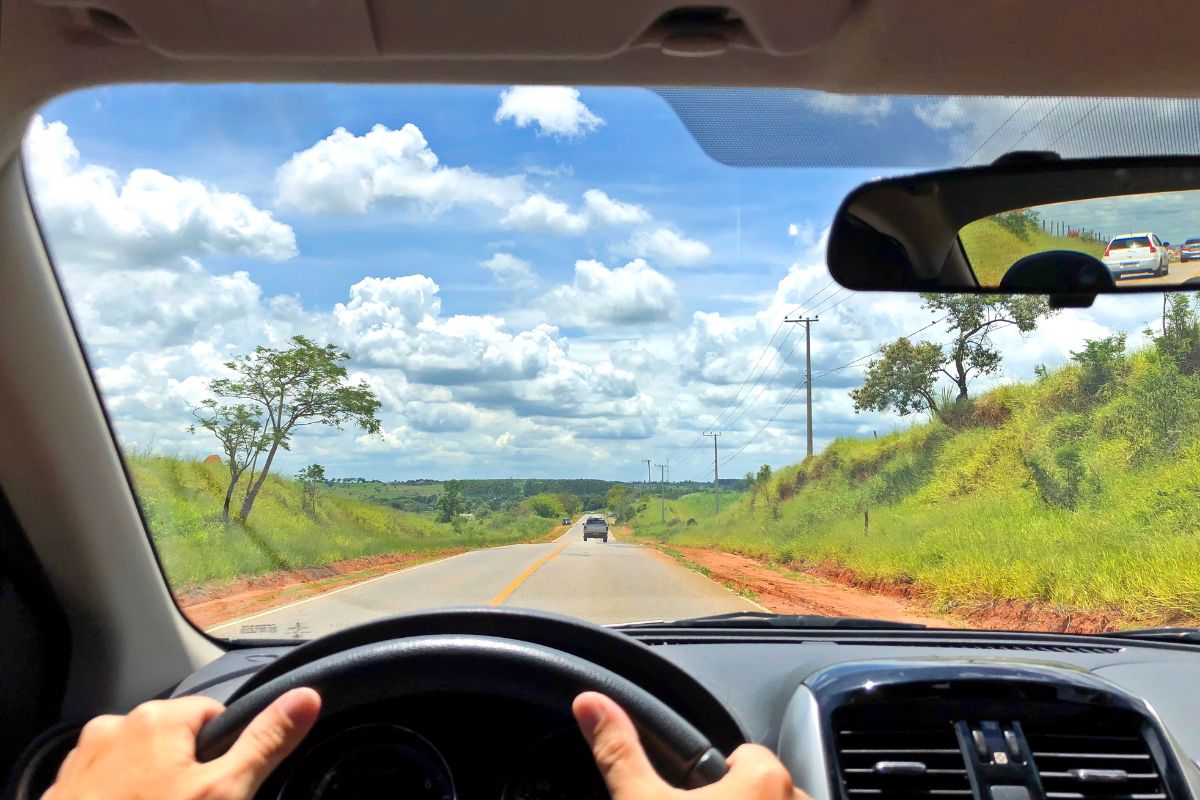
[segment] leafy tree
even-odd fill
[[[1126,342],[1126,333],[1120,332],[1108,337],[1086,341],[1083,350],[1070,352],[1071,358],[1081,367],[1081,380],[1080,387],[1083,392],[1093,397],[1098,395],[1112,385],[1125,367],[1124,357]]]
[[[606,506],[614,511],[627,505],[631,497],[631,493],[628,487],[622,484],[615,484],[608,489],[605,498],[606,502]]]
[[[577,496],[568,492],[557,492],[555,496],[563,510],[563,516],[573,516],[582,510],[582,500]]]
[[[524,501],[525,507],[531,512],[539,517],[548,518],[560,518],[563,514],[563,510],[557,498],[554,494],[546,493],[542,493],[529,498]]]
[[[221,444],[229,474],[229,480],[224,499],[222,511],[222,521],[227,523],[230,518],[230,510],[233,494],[240,478],[252,461],[267,445],[268,437],[258,417],[255,407],[243,404],[221,406],[213,399],[204,400],[193,412],[202,428],[211,432]],[[189,427],[189,432],[196,434],[196,425]]]
[[[328,425],[339,429],[347,423],[352,423],[370,434],[378,433],[381,426],[376,414],[381,404],[374,392],[365,382],[350,385],[344,364],[350,356],[331,344],[320,346],[302,335],[291,337],[289,348],[256,347],[252,354],[240,356],[224,365],[236,376],[211,380],[209,388],[214,395],[255,405],[262,418],[263,444],[250,458],[250,477],[239,515],[242,520],[247,519],[280,448],[289,449],[296,429],[310,425]],[[256,478],[255,471],[259,457],[265,453],[265,459]]]
[[[1161,335],[1154,337],[1156,349],[1165,358],[1178,367],[1183,374],[1188,375],[1193,374],[1200,369],[1200,330],[1195,306],[1188,296],[1176,293],[1164,298],[1164,311]]]
[[[951,412],[950,403],[939,402],[933,388],[942,375],[953,383],[953,404],[968,400],[971,379],[998,371],[1003,356],[991,341],[992,332],[1011,325],[1023,334],[1035,329],[1039,320],[1056,313],[1042,296],[966,295],[925,294],[921,296],[926,309],[942,315],[950,340],[945,344],[930,342],[914,343],[903,337],[880,348],[880,358],[869,362],[863,386],[850,392],[856,410],[893,410],[902,415],[927,411],[946,422]]]
[[[453,523],[462,511],[463,505],[461,494],[461,482],[454,480],[445,482],[443,493],[439,496],[435,506],[437,510],[437,521],[443,523]]]
[[[863,385],[850,393],[856,411],[892,409],[902,416],[923,411],[938,415],[940,410],[934,392],[937,373],[944,361],[944,353],[940,346],[931,342],[913,343],[903,337],[881,348],[880,358],[869,363]]]
[[[319,485],[326,482],[326,474],[323,466],[318,464],[311,464],[297,472],[295,478],[301,484],[302,494],[302,506],[308,513],[316,515],[316,503]]]

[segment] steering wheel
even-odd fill
[[[591,690],[603,692],[623,707],[633,718],[647,752],[667,781],[681,788],[698,788],[720,779],[727,771],[726,759],[689,721],[641,687],[605,668],[574,655],[544,645],[492,636],[466,635],[429,635],[367,643],[320,657],[274,677],[235,700],[202,730],[197,741],[197,757],[204,762],[224,754],[247,725],[279,696],[290,689],[307,686],[318,690],[323,700],[321,716],[330,716],[385,701],[442,692],[480,693],[523,701],[568,714],[571,702],[580,692]]]

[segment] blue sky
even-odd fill
[[[884,100],[794,93],[759,104],[758,124],[732,113],[748,104],[710,100],[704,145],[725,160],[761,158],[759,167],[732,167],[710,158],[664,98],[647,90],[554,87],[132,86],[81,91],[50,103],[33,123],[26,150],[37,205],[119,434],[130,445],[195,457],[213,451],[213,443],[186,433],[191,411],[228,357],[300,332],[336,343],[352,353],[351,371],[374,386],[383,400],[384,435],[307,430],[282,462],[285,469],[320,461],[332,475],[386,478],[555,475],[637,479],[643,458],[680,462],[675,478],[706,478],[696,435],[719,418],[730,453],[778,416],[722,473],[739,474],[764,462],[779,466],[803,457],[803,402],[781,405],[800,380],[804,349],[778,323],[789,310],[824,311],[814,331],[814,370],[836,367],[930,321],[917,299],[893,295],[857,295],[829,286],[821,237],[844,194],[865,180],[927,160],[938,167],[1034,133],[1074,141],[1088,131],[1042,101],[1002,98],[976,108],[929,98]],[[1060,316],[1040,340],[1002,339],[1013,351],[999,380],[1027,378],[1036,363],[1060,364],[1084,339],[1148,322],[1155,303],[1131,298]],[[816,439],[881,432],[912,421],[852,411],[846,392],[862,375],[857,367],[831,375],[816,386]],[[803,133],[819,157],[871,166],[795,168]],[[788,132],[787,149],[763,148],[762,118]],[[1013,121],[1035,111],[1042,115],[1021,129]]]

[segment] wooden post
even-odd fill
[[[864,509],[864,534],[867,534],[869,531],[869,511],[866,509]]]

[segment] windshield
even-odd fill
[[[824,240],[837,205],[853,187],[884,174],[989,160],[1008,150],[1055,149],[1068,155],[1195,151],[1195,103],[1067,98],[856,98],[810,93],[533,87],[341,87],[323,86],[117,86],[63,96],[42,110],[29,127],[24,156],[35,207],[117,436],[150,534],[177,602],[196,626],[227,639],[307,638],[407,610],[469,605],[541,608],[608,624],[752,611],[866,618],[946,627],[1094,631],[1195,622],[1200,613],[1200,335],[1190,294],[1103,297],[1090,309],[1052,310],[1043,299],[853,293],[832,283],[825,265]],[[1004,219],[990,219],[972,247],[1008,247]],[[1041,225],[1038,242],[1071,247],[1078,234]],[[1149,232],[1111,241],[1110,250],[1149,246]],[[1151,217],[1129,227],[1183,240]],[[1186,255],[1173,248],[1154,269],[1175,270]]]
[[[1136,237],[1116,238],[1107,246],[1111,250],[1117,250],[1137,248],[1147,248],[1151,246],[1151,242],[1149,238],[1145,236],[1134,236]]]

